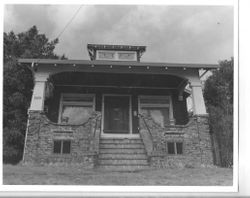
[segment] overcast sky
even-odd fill
[[[102,5],[88,5],[81,8],[78,14],[60,37],[59,42],[56,48],[56,53],[60,55],[64,54],[70,59],[89,59],[86,47],[88,43],[105,44],[145,45],[147,48],[145,53],[142,58],[142,61],[193,63],[216,63],[220,60],[229,59],[233,56],[233,6],[227,6],[141,6],[143,5],[136,6],[118,5],[114,6]],[[4,31],[8,32],[12,30],[16,33],[28,30],[31,26],[36,25],[40,32],[45,34],[50,39],[55,39],[76,12],[80,5],[5,5],[4,22]]]

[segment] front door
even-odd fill
[[[131,133],[130,120],[130,96],[111,96],[107,95],[103,97],[104,101],[104,118],[103,133],[106,134],[129,134]]]

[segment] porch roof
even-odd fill
[[[157,62],[144,62],[114,61],[110,61],[92,60],[94,61],[88,60],[69,60],[49,59],[18,59],[18,63],[23,64],[31,64],[32,68],[34,66],[41,66],[45,65],[58,66],[62,65],[75,67],[76,66],[80,67],[97,66],[95,67],[102,66],[107,66],[111,67],[116,66],[132,67],[143,68],[148,69],[149,67],[160,68],[164,67],[165,68],[181,68],[186,69],[184,68],[201,69],[207,70],[211,69],[215,69],[219,68],[219,64],[214,64],[194,63],[177,63]]]

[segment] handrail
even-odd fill
[[[153,142],[153,136],[149,127],[148,124],[147,124],[145,119],[143,115],[142,114],[138,114],[139,117],[142,118],[143,121],[145,126],[146,126],[147,129],[149,133],[152,140]]]
[[[98,116],[94,118],[96,120],[95,124],[93,137],[95,137],[98,124],[98,120],[99,116]]]
[[[145,146],[146,151],[148,156],[148,160],[150,161],[152,154],[155,150],[155,147],[154,138],[151,132],[150,128],[147,123],[143,115],[139,114],[138,113],[138,117],[141,118],[146,128],[147,129],[141,130],[140,129],[140,134],[142,139]]]
[[[101,115],[98,116],[95,117],[96,122],[95,120],[94,132],[92,137],[92,141],[95,141],[91,144],[93,144],[93,148],[94,152],[96,152],[97,155],[98,153],[99,148],[98,144],[99,146],[100,132],[99,133],[98,137],[96,137],[97,129],[100,123],[98,122],[101,122],[101,118],[100,120]],[[96,139],[97,138],[99,139]]]

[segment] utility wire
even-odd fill
[[[71,23],[72,22],[79,12],[83,5],[81,5],[77,10],[73,16],[65,26],[61,32],[60,32],[56,38],[59,39],[59,38],[63,33],[66,29]]]

